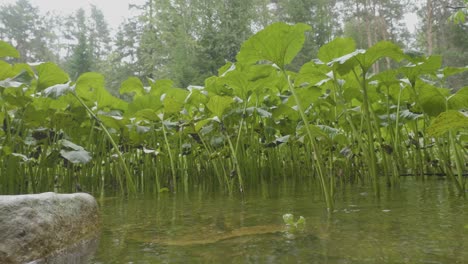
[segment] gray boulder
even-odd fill
[[[99,220],[98,207],[95,199],[91,195],[83,193],[69,194],[58,194],[49,192],[40,194],[24,195],[0,195],[0,263],[39,263],[63,252],[70,247],[74,247],[82,241],[93,241],[99,230]]]

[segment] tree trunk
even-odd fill
[[[426,32],[427,54],[430,55],[432,55],[433,49],[433,5],[432,0],[427,0],[426,9],[426,21],[427,25]]]

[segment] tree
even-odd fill
[[[83,73],[88,72],[93,70],[95,64],[92,47],[89,38],[89,32],[87,22],[86,14],[85,9],[81,8],[76,11],[74,15],[67,18],[66,25],[68,28],[66,37],[70,40],[74,42],[71,46],[72,47],[71,51],[72,51],[68,58],[66,58],[66,64],[71,78],[75,79]]]
[[[234,63],[235,57],[244,41],[253,34],[252,24],[255,24],[255,16],[254,12],[255,8],[253,1],[240,0],[238,1],[205,1],[205,5],[199,6],[200,23],[198,26],[198,54],[196,66],[202,69],[201,74],[201,78],[205,78],[211,75],[216,75],[219,68],[229,61]]]
[[[461,1],[449,0],[443,0],[439,1],[431,0],[426,0],[419,10],[418,13],[422,21],[419,27],[419,47],[429,55],[434,54],[438,54],[442,55],[444,65],[457,66],[464,66],[468,65],[468,25],[461,23],[455,24],[449,21],[449,19],[453,12],[453,7],[458,5]],[[468,82],[468,72],[462,74],[453,76],[448,79],[448,85],[456,89],[465,86]]]
[[[82,73],[90,71],[102,71],[104,66],[104,62],[109,54],[111,41],[109,29],[102,13],[96,6],[92,5],[90,7],[90,15],[88,16],[83,8],[78,9],[75,14],[66,18],[64,36],[70,43],[70,52],[65,59],[69,73],[72,78],[76,78]]]
[[[386,40],[398,43],[402,45],[408,41],[408,31],[404,19],[405,12],[411,12],[410,2],[406,0],[399,1],[389,0],[354,0],[350,2],[343,1],[339,6],[341,11],[344,12],[344,22],[347,23],[349,22],[354,23],[354,27],[347,28],[349,29],[353,28],[355,30],[362,29],[361,41],[357,42],[362,44],[361,48],[367,48],[380,41]],[[355,34],[358,32],[351,32],[345,30],[345,34]]]
[[[11,43],[20,53],[22,57],[20,59],[21,62],[45,61],[58,59],[59,54],[53,52],[49,47],[49,43],[52,43],[56,41],[57,37],[49,28],[53,25],[54,21],[46,16],[41,16],[38,8],[34,6],[27,0],[19,0],[12,4],[8,4],[0,7],[0,38]]]
[[[184,0],[154,0],[147,2],[139,8],[143,11],[139,19],[143,21],[138,52],[138,60],[143,66],[142,74],[156,79],[167,78],[173,79],[178,86],[185,87],[191,84],[202,85],[205,78],[216,73],[218,69],[228,61],[233,61],[241,45],[252,33],[252,26],[254,18],[254,2],[246,0],[227,1],[206,0],[202,1]]]
[[[372,46],[377,42],[386,40],[397,43],[404,48],[409,41],[409,33],[404,20],[405,12],[411,11],[406,7],[410,6],[410,1],[404,0],[399,1],[389,0],[354,0],[350,1],[340,1],[337,6],[343,14],[344,28],[344,35],[355,39],[358,48],[368,48]],[[374,73],[379,71],[383,64],[375,64],[373,67]],[[391,61],[387,59],[384,66],[389,69]]]
[[[107,88],[115,95],[119,95],[118,90],[120,88],[120,84],[130,76],[143,76],[142,71],[141,63],[139,63],[137,55],[140,41],[139,39],[141,34],[140,25],[137,19],[128,19],[120,25],[113,41],[113,50],[107,55],[107,59],[103,62],[102,67],[103,72],[106,77]]]

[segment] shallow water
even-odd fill
[[[341,263],[468,263],[468,201],[457,196],[450,182],[434,179],[423,181],[405,178],[399,187],[383,189],[380,201],[374,197],[370,188],[355,186],[349,186],[336,193],[336,211],[329,219],[318,187],[313,186],[287,187],[282,185],[250,191],[243,197],[228,197],[222,194],[194,191],[188,194],[164,194],[159,197],[144,197],[128,199],[118,198],[100,199],[103,221],[102,233],[98,249],[91,263]],[[284,213],[293,213],[297,219],[300,214],[306,218],[305,230],[294,233],[286,231],[282,218]]]

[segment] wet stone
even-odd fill
[[[99,221],[98,206],[93,196],[84,193],[66,194],[48,193],[25,195],[0,195],[0,263],[41,263],[46,260],[67,252],[67,248],[76,248],[76,244],[83,244],[83,241],[94,241],[99,229]],[[85,244],[91,244],[95,243],[86,242]]]

